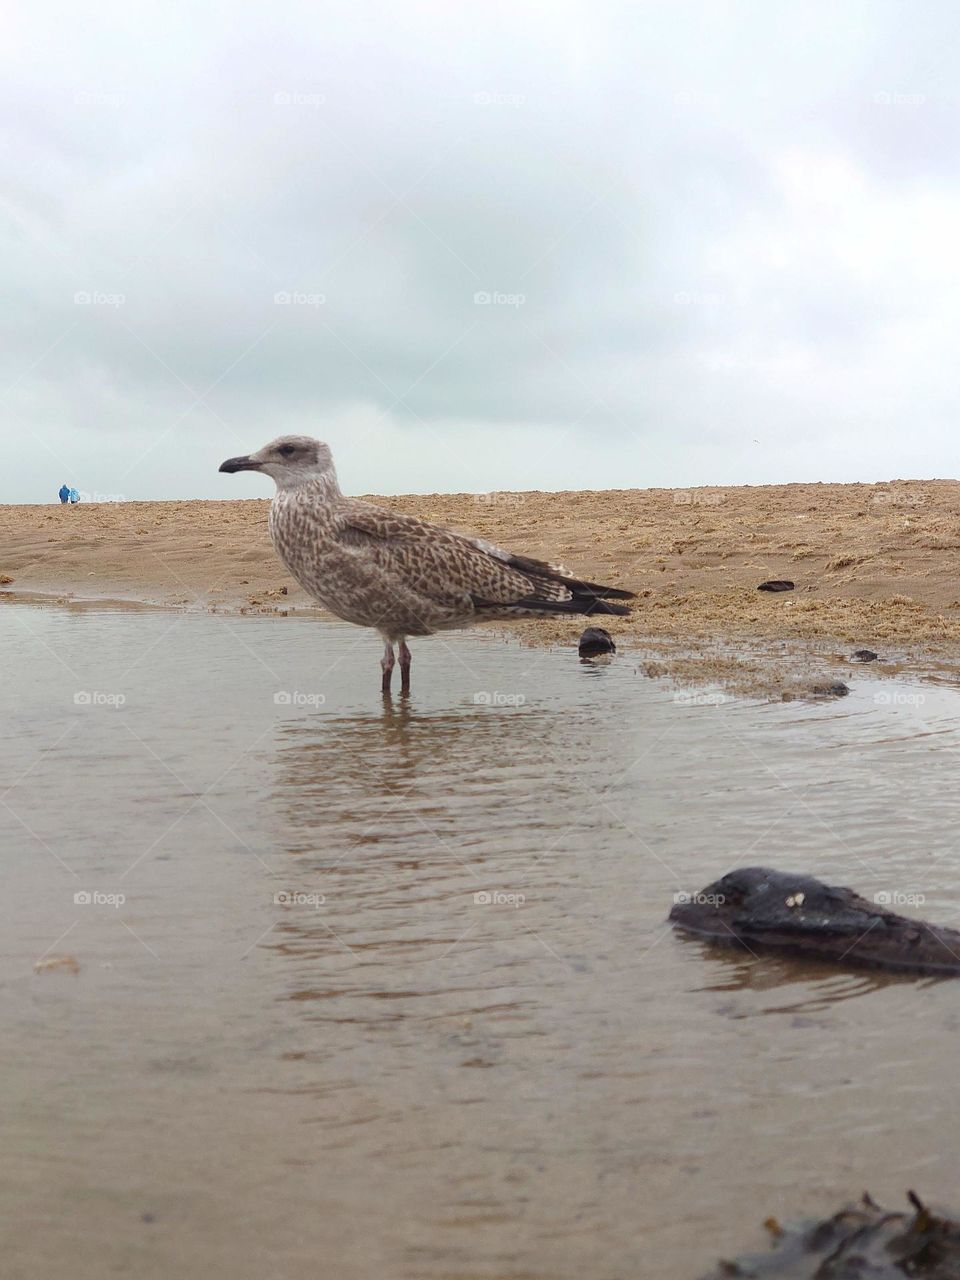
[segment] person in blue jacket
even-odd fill
[[[69,501],[70,495],[70,488],[64,483],[58,491],[58,495],[61,503],[65,504]]]
[[[80,500],[80,494],[78,490],[74,488],[69,488],[69,500],[71,504],[77,504]]]

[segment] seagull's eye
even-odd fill
[[[289,444],[285,444],[278,447],[277,451],[282,457],[287,458],[292,457],[296,451],[295,446]]]

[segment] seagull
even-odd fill
[[[628,615],[630,608],[607,600],[634,599],[632,592],[576,579],[565,567],[508,552],[488,542],[342,494],[328,444],[306,436],[292,435],[278,438],[256,452],[224,460],[219,472],[261,471],[273,478],[277,487],[269,512],[269,531],[276,553],[298,583],[328,611],[346,622],[377,629],[384,641],[381,690],[388,695],[395,663],[394,644],[398,644],[402,694],[409,694],[411,655],[406,639],[489,620],[585,614]]]

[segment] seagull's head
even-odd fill
[[[277,438],[254,453],[228,459],[219,466],[219,472],[259,471],[271,476],[279,489],[296,488],[325,477],[336,477],[330,447],[325,443],[307,436],[290,435]]]

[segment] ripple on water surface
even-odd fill
[[[67,1265],[80,1278],[130,1264],[143,1276],[315,1277],[318,1256],[337,1277],[643,1276],[692,1277],[718,1255],[740,1252],[766,1214],[824,1213],[865,1186],[894,1202],[908,1183],[931,1197],[958,1172],[948,1143],[957,1023],[956,985],[715,950],[666,926],[671,897],[751,862],[808,872],[871,893],[924,894],[923,915],[956,924],[960,877],[951,826],[960,701],[952,687],[896,684],[858,673],[843,704],[695,703],[642,676],[629,654],[586,668],[571,650],[533,650],[481,633],[418,642],[411,701],[379,699],[377,639],[343,626],[303,621],[5,607],[0,614],[8,679],[2,697],[11,732],[0,745],[5,876],[5,1150],[19,1172],[1,1191],[7,1219],[40,1226],[15,1242],[26,1275]],[[81,971],[32,969],[42,955],[73,954]]]

